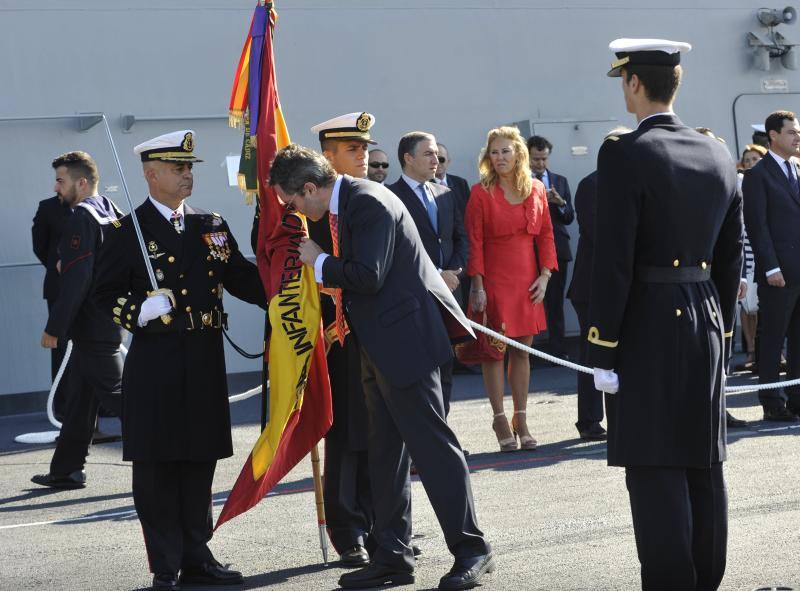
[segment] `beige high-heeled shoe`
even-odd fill
[[[526,421],[526,411],[514,411],[514,415],[512,418],[512,430],[515,437],[519,437],[520,449],[527,451],[535,451],[537,448],[537,441],[530,435]],[[518,415],[522,415],[522,419],[518,419]],[[523,431],[522,426],[527,434],[522,434]]]
[[[518,448],[516,438],[512,432],[507,419],[504,413],[502,412],[493,415],[493,420],[492,427],[496,435],[501,452],[509,452],[516,451]]]

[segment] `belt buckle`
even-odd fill
[[[202,323],[204,327],[210,327],[212,324],[212,317],[211,313],[207,312],[206,312],[202,314],[201,319]]]

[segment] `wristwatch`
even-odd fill
[[[544,276],[549,279],[551,277],[552,273],[550,270],[551,269],[543,268],[541,271],[541,275],[545,275]]]

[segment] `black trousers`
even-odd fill
[[[194,567],[213,560],[213,556],[207,545],[213,534],[211,489],[216,461],[197,461],[147,462],[134,460],[132,474],[133,499],[141,525],[151,572],[160,574],[177,573],[181,568]]]
[[[402,388],[391,385],[362,348],[362,378],[369,415],[369,464],[376,518],[373,534],[377,547],[372,557],[374,562],[395,568],[410,571],[414,570],[414,559],[411,547],[411,512],[410,453],[414,458],[416,468],[440,525],[450,552],[457,557],[469,557],[487,553],[490,549],[477,525],[468,470],[459,442],[445,420],[441,386],[438,368],[412,385]]]
[[[453,375],[454,359],[452,359],[440,367],[440,377],[444,410],[444,414],[445,418],[449,415],[451,395],[452,395],[453,381]]]
[[[641,564],[642,591],[713,591],[719,588],[726,566],[727,536],[727,495],[721,462],[706,469],[655,467],[626,467],[626,483],[629,493],[638,556]]]
[[[327,527],[330,539],[337,552],[341,554],[356,545],[367,546],[374,521],[374,515],[369,476],[368,455],[366,451],[351,451],[336,438],[326,439],[325,452],[324,481],[324,496]]]
[[[70,364],[68,363],[54,395],[53,402],[53,412],[57,420],[63,422],[66,408],[66,399],[68,395],[68,387]],[[59,339],[58,345],[55,349],[51,349],[51,383],[55,381],[56,376],[63,360],[65,354],[67,342],[65,339]],[[48,312],[51,312],[56,300],[47,300]]]
[[[67,475],[74,471],[83,469],[85,464],[94,431],[100,404],[120,415],[121,409],[121,385],[123,362],[119,344],[111,342],[87,341],[73,341],[73,348],[68,365],[70,368],[68,390],[70,394],[67,399],[62,426],[51,463],[50,474]]]
[[[598,423],[603,420],[604,413],[602,393],[595,389],[593,375],[578,372],[577,379],[578,384],[577,393],[578,420],[575,425],[581,431],[594,423]],[[580,327],[579,364],[586,365],[588,353],[588,303],[571,302],[578,317]]]
[[[374,512],[370,484],[366,435],[367,425],[367,416],[362,389],[360,372],[361,354],[353,334],[346,338],[344,349],[334,342],[328,354],[328,362],[333,400],[333,424],[325,439],[324,490],[324,501],[328,534],[335,549],[340,554],[357,545],[362,545],[369,549],[373,547],[370,537],[374,522]]]
[[[558,259],[558,270],[553,270],[545,292],[544,304],[546,316],[550,351],[554,355],[562,357],[566,354],[564,308],[566,281],[569,261]]]
[[[779,381],[781,353],[785,338],[787,343],[787,358],[788,370],[787,380],[800,378],[800,287],[775,287],[765,284],[758,284],[759,306],[759,320],[758,361],[759,383],[770,383]],[[783,389],[759,390],[759,400],[763,407],[773,409],[782,407],[788,404],[792,409],[800,412],[800,387],[787,387],[784,394]]]

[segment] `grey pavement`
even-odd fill
[[[565,369],[536,367],[532,373],[528,413],[530,429],[539,442],[539,451],[500,454],[491,427],[492,416],[479,375],[457,375],[450,421],[469,455],[478,519],[497,555],[497,571],[485,578],[482,588],[496,590],[631,590],[639,588],[638,567],[622,469],[606,467],[605,444],[580,442],[573,425],[576,411],[575,375]],[[4,417],[0,424],[0,589],[123,590],[147,588],[150,582],[145,551],[130,492],[131,466],[122,460],[120,443],[93,446],[87,466],[88,486],[83,490],[56,492],[29,483],[31,475],[47,471],[53,446],[26,446],[12,442],[14,435],[50,429],[43,414]],[[730,432],[729,460],[725,467],[730,499],[730,528],[727,571],[722,590],[744,590],[781,585],[800,588],[800,429],[762,422],[755,393],[729,396],[729,407],[736,416],[752,421],[747,428]],[[221,527],[210,544],[218,560],[240,567],[247,579],[243,588],[309,591],[336,589],[338,577],[345,571],[334,564],[322,566],[316,523],[310,461],[305,459],[257,507]],[[433,589],[452,562],[420,481],[413,480],[413,519],[416,542],[424,551],[417,564],[415,589]],[[216,517],[258,434],[258,402],[255,398],[233,405],[235,457],[219,462],[214,485]],[[231,376],[233,394],[257,384],[257,375]],[[114,419],[104,419],[105,430],[119,429]],[[734,383],[753,379],[741,376]]]

